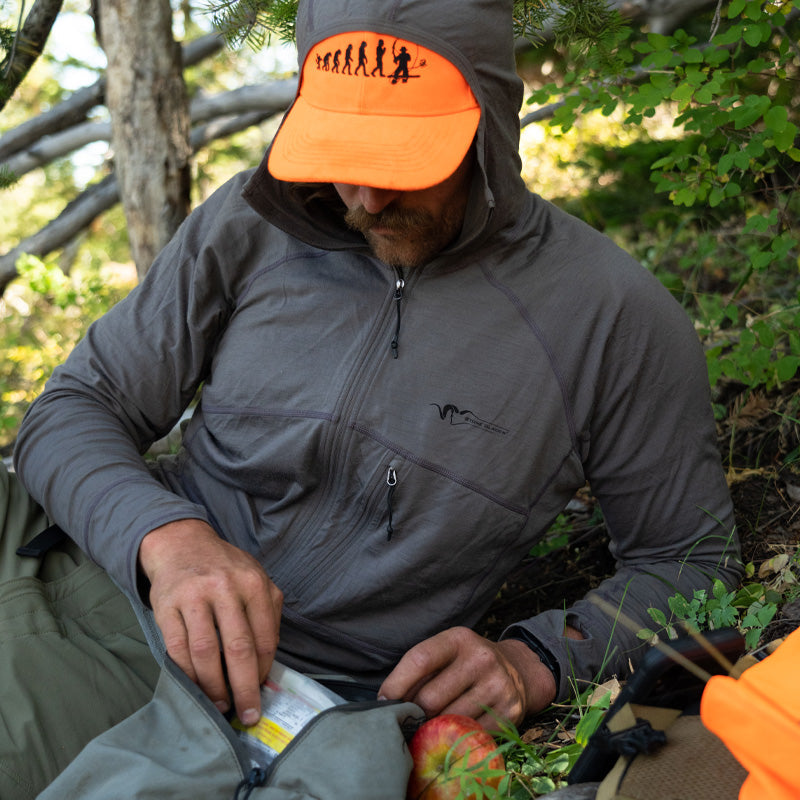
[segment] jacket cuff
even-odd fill
[[[554,702],[563,702],[579,692],[597,678],[604,653],[607,649],[585,632],[577,622],[576,617],[568,611],[554,609],[542,613],[530,619],[518,622],[510,626],[501,634],[500,639],[509,638],[520,638],[527,644],[530,639],[537,646],[531,647],[548,667],[553,664],[552,672],[556,681],[556,696]],[[564,636],[564,629],[567,624],[577,628],[587,638],[580,640],[572,639]],[[524,631],[529,638],[521,638],[520,631]]]
[[[552,674],[554,678],[557,691],[560,686],[560,676],[561,672],[559,664],[552,652],[543,647],[540,641],[531,632],[520,626],[512,626],[505,631],[501,636],[501,640],[511,639],[521,641],[532,651],[536,654],[542,663]]]

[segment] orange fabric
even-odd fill
[[[269,171],[280,180],[308,182],[334,182],[401,190],[424,189],[439,183],[454,173],[473,141],[481,110],[466,80],[455,66],[435,51],[387,34],[358,31],[335,35],[314,45],[305,60],[298,94],[273,141],[268,163]]]
[[[739,795],[740,800],[797,800],[800,796],[800,629],[790,635],[773,654],[744,672],[738,680],[724,676],[715,676],[708,681],[701,701],[701,717],[705,725],[720,738],[749,773]]]

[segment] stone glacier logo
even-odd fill
[[[447,404],[443,406],[436,403],[429,404],[437,409],[441,420],[449,422],[450,425],[455,426],[465,425],[480,429],[492,433],[502,435],[508,434],[509,430],[486,420],[482,419],[469,410],[461,410],[456,406],[452,404]]]

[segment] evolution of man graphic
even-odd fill
[[[368,45],[366,41],[361,41],[354,56],[354,44],[348,44],[344,51],[340,48],[332,52],[320,53],[315,54],[317,69],[345,75],[363,75],[363,77],[378,77],[389,78],[392,84],[409,82],[407,80],[422,77],[413,71],[423,68],[427,65],[425,58],[419,59],[417,52],[411,53],[408,47],[395,38],[391,50],[391,57],[395,68],[389,75],[384,71],[387,50],[384,39],[380,38],[372,54],[368,54]]]

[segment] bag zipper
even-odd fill
[[[248,800],[252,792],[255,788],[263,786],[266,782],[269,773],[267,770],[259,767],[253,767],[246,777],[237,785],[233,800]]]

